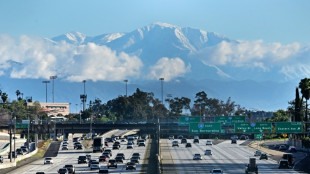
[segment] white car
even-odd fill
[[[205,155],[212,155],[212,154],[211,150],[207,149],[206,151],[205,149]]]
[[[44,159],[44,164],[53,164],[53,162],[52,158],[51,158],[48,157]]]
[[[254,156],[261,156],[262,152],[259,150],[258,150],[254,152]]]
[[[206,145],[212,145],[212,141],[208,140],[206,141]]]
[[[202,160],[202,158],[200,154],[194,154],[193,160]]]
[[[211,174],[223,174],[223,171],[220,169],[212,169]]]

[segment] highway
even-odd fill
[[[71,139],[68,146],[69,150],[61,150],[61,145],[57,157],[54,157],[53,160],[54,164],[48,164],[44,165],[44,159],[41,159],[22,167],[15,170],[8,174],[17,174],[15,173],[24,174],[34,174],[39,171],[42,171],[49,174],[56,174],[59,168],[61,168],[66,164],[73,164],[75,167],[77,173],[98,173],[98,170],[91,171],[87,164],[78,164],[77,162],[78,156],[82,155],[91,154],[92,158],[97,160],[102,153],[92,153],[91,149],[88,149],[88,151],[80,150],[73,150],[73,143]],[[127,149],[127,142],[121,142],[121,148],[118,150],[112,150],[113,155],[111,159],[114,159],[117,153],[124,153],[126,160],[124,160],[124,164],[119,163],[117,169],[111,168],[109,169],[109,173],[140,173],[140,171],[144,156],[146,147],[139,147],[135,144],[133,149]],[[126,171],[126,167],[125,165],[131,156],[131,154],[136,153],[136,152],[140,153],[141,157],[140,164],[137,165],[137,171]],[[113,134],[118,135],[124,134],[128,130],[120,130],[113,133],[105,134],[104,137],[109,137]],[[107,166],[107,162],[100,162],[100,166]],[[112,143],[110,143],[108,148],[112,148]],[[146,144],[149,142],[147,140]]]
[[[216,145],[206,145],[206,140],[200,140],[200,144],[194,144],[192,138],[187,141],[192,143],[192,148],[185,148],[185,144],[179,144],[180,147],[172,147],[172,140],[162,141],[168,143],[168,144],[174,165],[178,174],[201,173],[210,173],[211,170],[215,168],[222,169],[225,174],[236,174],[245,173],[245,166],[249,161],[249,157],[254,157],[254,150],[251,149],[245,146],[241,146],[239,145],[245,141],[238,140],[237,144],[231,144],[230,140],[223,141],[223,142]],[[291,169],[278,169],[278,162],[269,158],[269,160],[261,160],[257,157],[256,161],[259,169],[259,173],[269,174],[284,174],[291,173],[289,174],[299,173]],[[202,160],[193,160],[194,153],[200,153],[202,156]],[[213,156],[204,155],[205,149],[211,149]],[[182,141],[178,140],[179,143]]]

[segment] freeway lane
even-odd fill
[[[92,158],[97,160],[101,153],[91,153],[89,148],[88,151],[80,150],[73,150],[73,142],[69,140],[69,144],[68,146],[69,150],[60,150],[57,157],[53,158],[54,164],[48,165],[44,165],[43,162],[44,159],[39,160],[10,172],[10,174],[17,174],[15,173],[24,174],[34,174],[39,171],[43,171],[49,174],[56,174],[58,169],[63,167],[66,164],[73,164],[76,169],[76,173],[97,173],[98,170],[91,171],[87,164],[77,164],[77,160],[78,156],[82,155],[91,154]],[[140,163],[142,163],[146,147],[138,147],[136,144],[133,149],[127,149],[126,142],[121,142],[121,148],[118,150],[112,150],[113,155],[112,158],[114,158],[117,153],[124,153],[126,158],[123,164],[118,164],[118,169],[109,169],[109,173],[140,173],[141,166],[142,164],[137,164],[137,171],[126,171],[125,163],[128,161],[132,153],[139,152],[141,156]],[[109,137],[113,134],[116,135],[120,135],[129,131],[125,130],[120,130],[103,137]],[[106,161],[105,163],[101,162],[100,165],[103,166],[107,166]],[[113,146],[109,143],[109,147]],[[149,142],[147,140],[146,144]]]
[[[243,146],[238,145],[245,141],[238,141],[237,144],[231,144],[230,140],[225,141],[216,145],[208,146],[206,144],[206,140],[200,140],[200,144],[194,144],[192,138],[187,141],[192,143],[192,148],[185,148],[185,144],[179,144],[179,147],[172,147],[172,140],[167,140],[168,144],[176,169],[179,174],[196,173],[210,173],[210,170],[217,168],[223,169],[224,173],[236,174],[245,173],[245,166],[249,161],[249,157],[254,157],[254,152],[255,151]],[[276,174],[299,173],[291,169],[277,169],[278,165],[276,161],[270,159],[268,160],[260,160],[257,156],[257,164],[259,169],[259,173],[269,174]],[[203,160],[193,160],[193,155],[196,153],[201,153]],[[213,155],[211,156],[204,155],[205,149],[210,149]]]

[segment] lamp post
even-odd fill
[[[157,143],[158,141],[157,146],[157,155],[160,156],[160,126],[159,115],[157,115],[157,125],[158,123],[157,130],[158,128],[157,133]],[[163,98],[163,84],[164,78],[159,78],[159,79],[161,82],[161,94],[162,100],[161,100],[163,105],[164,105]]]
[[[45,83],[46,87],[46,104],[47,102],[47,84],[51,82],[49,81],[42,81],[42,83]]]
[[[82,83],[84,83],[84,94],[82,94],[81,93],[80,98],[83,104],[83,111],[85,111],[85,105],[87,98],[85,84],[86,84],[86,80],[83,80]]]
[[[50,78],[52,81],[52,94],[53,96],[52,101],[54,104],[54,80],[58,77],[56,76],[50,76]]]
[[[125,84],[125,88],[126,96],[127,98],[127,86],[128,80],[126,79],[124,80]]]
[[[164,78],[160,78],[159,80],[161,81],[161,95],[162,101],[161,99],[162,103],[163,104],[164,104],[163,99],[163,84]]]
[[[15,142],[16,138],[16,117],[14,117],[14,160],[15,162],[16,148],[16,140]],[[12,115],[12,114],[11,113],[11,115]]]

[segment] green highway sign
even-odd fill
[[[189,126],[189,132],[192,133],[222,133],[221,128],[221,124],[219,123],[190,123]]]
[[[272,133],[272,124],[270,123],[261,122],[257,123],[235,123],[235,133]]]
[[[258,139],[261,140],[263,138],[263,134],[254,134],[254,139]]]
[[[277,122],[275,125],[276,129],[276,133],[302,133],[303,131],[303,126],[302,122]]]
[[[215,116],[214,118],[214,122],[227,123],[241,123],[245,122],[245,116]]]
[[[180,116],[179,119],[179,126],[188,126],[190,122],[191,123],[197,123],[201,122],[201,117],[199,116]]]
[[[28,128],[28,124],[26,124],[16,123],[16,128]]]

